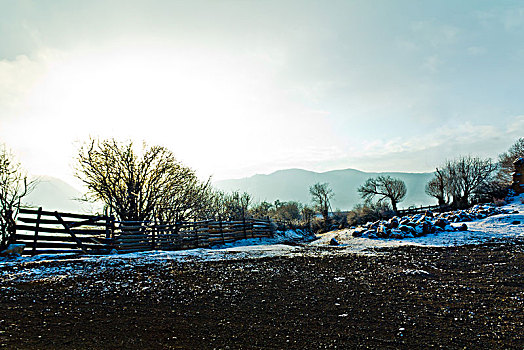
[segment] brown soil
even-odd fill
[[[237,261],[205,262],[165,262],[152,265],[133,266],[125,261],[117,261],[112,268],[98,269],[96,262],[53,261],[45,264],[71,264],[87,272],[74,278],[20,282],[0,281],[0,344],[5,348],[115,349],[126,348],[149,349],[158,348],[205,349],[360,348],[446,348],[524,349],[524,244],[520,242],[448,248],[405,247],[385,250],[377,256],[346,255],[340,256],[277,258]],[[35,268],[28,263],[22,268]]]

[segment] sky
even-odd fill
[[[0,0],[0,141],[9,146],[30,174],[44,174],[72,181],[77,149],[92,136],[165,146],[203,178],[212,175],[215,180],[244,177],[291,167],[318,171],[352,168],[368,171],[427,172],[459,154],[495,158],[524,134],[524,4],[520,1],[406,1],[398,0],[330,1],[154,1],[74,1],[48,1]]]

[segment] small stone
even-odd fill
[[[517,220],[513,221],[510,223],[513,225],[519,225],[521,222]]]
[[[390,229],[397,228],[399,224],[399,221],[397,217],[394,217],[390,219],[388,223],[388,228]]]
[[[377,234],[376,232],[377,237],[387,237],[389,233],[385,225],[380,225],[377,230]]]
[[[2,257],[9,256],[18,256],[22,255],[26,245],[24,244],[10,244],[4,251],[0,252],[0,256],[4,256]]]
[[[329,244],[333,246],[337,246],[341,244],[334,238],[331,239]]]

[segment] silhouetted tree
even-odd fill
[[[407,191],[405,183],[399,179],[381,175],[376,178],[369,178],[362,186],[357,189],[363,199],[369,202],[376,196],[380,196],[378,202],[382,202],[386,199],[390,200],[393,210],[397,213],[397,204],[403,200]]]
[[[8,243],[14,232],[14,220],[21,206],[21,200],[34,188],[34,181],[28,181],[27,175],[19,163],[14,160],[14,156],[4,145],[0,145],[0,249],[3,249]]]
[[[220,191],[215,191],[214,196],[213,203],[215,215],[221,219],[225,219],[240,220],[248,216],[250,212],[249,207],[252,199],[250,194],[246,192],[240,193],[237,190],[231,193],[227,193]]]
[[[255,218],[259,218],[261,219],[269,217],[273,208],[273,205],[268,202],[264,201],[258,204],[257,204],[250,209],[250,215],[251,215]]]
[[[437,168],[435,173],[435,177],[426,184],[425,191],[430,196],[434,197],[438,200],[438,204],[441,206],[448,204],[449,196],[449,189],[447,185],[449,180],[444,170],[440,170]]]
[[[126,221],[145,221],[157,218],[163,221],[178,220],[193,216],[201,209],[202,196],[207,195],[209,188],[209,183],[201,183],[197,178],[193,170],[184,166],[176,160],[172,152],[161,146],[147,147],[144,143],[140,153],[136,153],[132,142],[120,143],[114,139],[100,140],[92,139],[81,147],[79,151],[76,175],[86,186],[88,190],[88,198],[95,200],[100,200],[117,215],[119,219]]]
[[[334,196],[334,191],[330,188],[328,183],[317,183],[310,187],[309,192],[312,197],[312,201],[315,205],[316,209],[322,216],[325,223],[327,224],[329,219],[329,211],[331,207],[330,201]]]
[[[466,156],[462,156],[446,163],[444,170],[447,175],[447,182],[446,184],[447,192],[450,193],[453,199],[453,206],[460,208],[467,208],[470,204],[470,200],[473,195],[479,195],[486,184],[493,181],[493,176],[498,166],[492,163],[491,159],[482,159],[478,157]]]
[[[313,219],[315,213],[314,209],[307,205],[304,205],[301,212],[302,220],[307,227],[310,227],[312,219]]]
[[[500,182],[508,186],[512,181],[512,175],[514,171],[514,161],[519,158],[524,157],[524,137],[518,139],[509,149],[508,151],[500,155],[498,161],[499,169],[497,173],[497,177]]]
[[[347,221],[348,225],[353,226],[359,225],[374,221],[386,219],[391,217],[395,214],[390,207],[389,203],[385,202],[381,202],[375,203],[369,201],[363,204],[357,204],[347,215]]]
[[[287,202],[280,202],[281,204],[277,207],[275,207],[274,212],[272,216],[275,220],[288,222],[297,225],[301,217],[301,212],[302,206],[299,202],[293,201]]]

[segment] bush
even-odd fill
[[[383,202],[375,203],[369,203],[359,204],[355,206],[353,210],[348,213],[347,218],[347,223],[351,226],[355,226],[374,221],[391,218],[396,214],[394,212],[388,204]]]
[[[338,229],[342,229],[348,226],[347,218],[347,214],[344,213],[338,209],[333,213],[332,220],[333,220],[333,224],[337,226]]]

